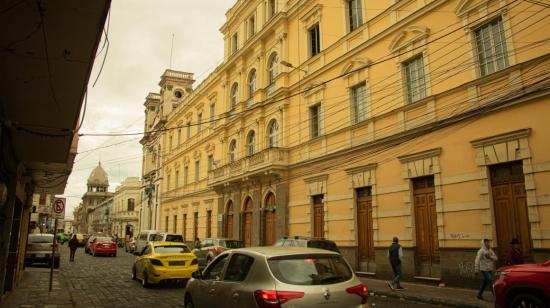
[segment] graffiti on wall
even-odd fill
[[[459,271],[459,275],[460,277],[471,278],[475,277],[475,269],[474,262],[459,262],[458,265]]]

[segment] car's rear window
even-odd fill
[[[296,285],[324,285],[337,283],[346,281],[352,278],[352,273],[349,267],[342,257],[337,255],[300,255],[296,256],[291,256],[277,257],[268,259],[268,264],[276,279],[284,283]]]
[[[221,246],[223,246],[227,248],[234,249],[239,248],[243,248],[244,246],[242,241],[226,240],[220,242]]]
[[[155,252],[160,254],[164,254],[183,253],[189,253],[191,252],[188,247],[184,246],[155,246]]]
[[[166,236],[166,240],[164,241],[171,242],[183,242],[183,237],[180,235],[173,235],[169,234],[167,235]]]
[[[36,236],[30,235],[28,239],[29,242],[34,243],[52,243],[53,241],[53,235],[46,235]]]
[[[111,242],[114,240],[110,237],[97,237],[96,240],[98,242]]]

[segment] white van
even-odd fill
[[[139,234],[136,241],[134,254],[135,253],[140,253],[147,244],[151,241],[152,241],[156,234],[160,233],[159,232],[158,230],[144,230],[139,233]]]
[[[182,235],[180,234],[164,232],[160,232],[153,237],[152,241],[157,242],[173,242],[184,243],[184,240]]]

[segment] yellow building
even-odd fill
[[[439,279],[449,283],[468,284],[474,282],[473,263],[481,238],[492,238],[502,262],[511,239],[518,237],[527,260],[540,261],[550,258],[550,146],[544,133],[550,129],[547,120],[550,110],[548,99],[549,34],[546,30],[547,7],[524,1],[468,0],[438,0],[260,1],[240,0],[227,13],[227,20],[221,29],[225,43],[225,61],[191,92],[192,74],[167,70],[161,79],[161,92],[155,112],[146,123],[147,134],[162,133],[157,148],[144,148],[144,160],[154,165],[152,153],[163,159],[158,167],[162,180],[160,190],[159,229],[183,233],[186,239],[223,236],[244,240],[246,245],[269,245],[284,235],[318,236],[334,240],[354,267],[382,278],[392,275],[385,251],[395,235],[404,247],[404,277]],[[165,120],[162,130],[151,130],[155,118]]]
[[[135,236],[139,233],[139,222],[141,205],[139,204],[141,188],[141,180],[137,177],[127,177],[115,190],[112,203],[112,227],[111,234],[124,239],[129,239]]]

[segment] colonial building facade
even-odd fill
[[[264,1],[240,0],[227,13],[227,21],[221,29],[225,42],[225,61],[191,92],[193,74],[167,70],[162,77],[160,95],[146,102],[147,112],[144,143],[144,174],[157,173],[154,195],[159,194],[157,228],[183,234],[186,239],[222,236],[244,240],[246,246],[271,245],[278,237],[298,235],[324,237],[335,241],[354,268],[383,278],[392,275],[385,253],[394,235],[399,237],[404,249],[404,274],[407,279],[438,279],[455,284],[474,283],[473,261],[481,239],[491,238],[502,261],[512,238],[520,238],[526,259],[538,262],[550,258],[550,144],[546,140],[549,108],[547,31],[543,31],[544,8],[529,2],[485,0],[325,1]]]
[[[128,177],[116,188],[113,199],[112,224],[112,235],[116,235],[120,238],[124,238],[129,239],[139,233],[139,215],[141,206],[138,202],[140,198],[141,182],[139,178],[135,177]]]
[[[106,200],[113,197],[113,193],[108,191],[109,187],[108,175],[99,162],[98,165],[92,171],[87,181],[87,189],[82,198],[82,202],[74,211],[74,218],[77,223],[77,231],[79,232],[92,234],[94,231],[93,221],[94,223],[95,209]],[[97,215],[101,216],[102,214],[98,212]]]

